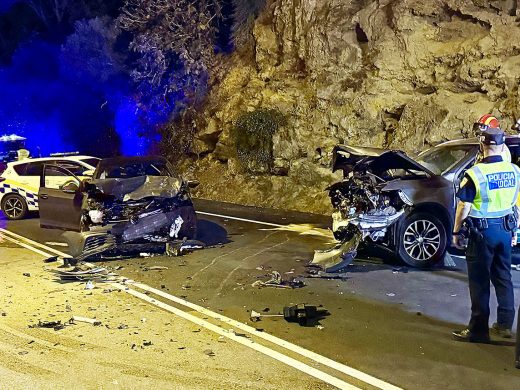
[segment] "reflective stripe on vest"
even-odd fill
[[[494,163],[480,163],[475,165],[466,172],[475,184],[476,190],[476,194],[469,216],[477,218],[499,218],[511,213],[518,197],[520,185],[520,170],[516,165],[503,161]]]

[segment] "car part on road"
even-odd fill
[[[331,273],[338,272],[344,269],[353,261],[357,254],[357,249],[362,239],[362,233],[352,226],[347,228],[354,231],[348,234],[349,238],[339,243],[333,247],[325,250],[316,250],[313,259],[310,264],[312,266],[317,266],[323,269],[327,273]]]
[[[256,323],[265,317],[283,317],[286,321],[299,323],[302,326],[313,326],[317,325],[319,320],[331,314],[327,310],[318,308],[317,306],[304,304],[299,304],[291,306],[287,306],[283,308],[283,314],[262,314],[251,309],[250,320]]]
[[[60,320],[56,321],[55,320],[49,321],[43,321],[39,320],[37,324],[33,324],[28,326],[30,328],[48,328],[56,330],[54,331],[60,330],[65,328],[65,324],[63,324]]]
[[[80,322],[87,323],[92,325],[97,326],[101,325],[102,322],[100,320],[96,319],[89,318],[85,317],[77,316],[73,316],[69,321],[70,324],[74,324],[78,322]]]
[[[266,287],[285,288],[289,289],[300,288],[304,287],[306,285],[304,281],[300,278],[293,278],[289,280],[283,280],[281,274],[277,271],[272,271],[269,275],[270,279],[266,281],[261,281],[259,280],[252,283],[251,287]]]
[[[103,280],[108,281],[115,280],[116,274],[110,273],[107,269],[102,267],[98,267],[94,268],[78,266],[68,270],[58,269],[46,269],[49,271],[57,275],[60,280],[67,281],[82,281]]]

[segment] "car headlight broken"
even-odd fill
[[[411,200],[403,191],[399,190],[398,193],[399,196],[402,201],[406,204],[410,206],[413,206],[413,202]]]

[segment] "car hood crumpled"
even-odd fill
[[[333,172],[342,169],[345,175],[351,172],[365,170],[369,169],[376,174],[392,169],[398,169],[420,171],[425,173],[430,176],[434,176],[434,173],[429,170],[418,162],[414,160],[402,151],[396,150],[387,150],[378,148],[364,147],[356,147],[345,145],[336,145],[333,150]]]
[[[117,199],[122,201],[139,200],[148,197],[153,197],[172,198],[178,195],[182,185],[182,180],[176,177],[162,176],[137,176],[139,177],[127,178],[99,179],[90,182],[94,185],[102,192],[107,195],[112,195]]]

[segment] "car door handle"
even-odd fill
[[[48,199],[48,195],[46,194],[42,194],[38,197],[41,199]]]

